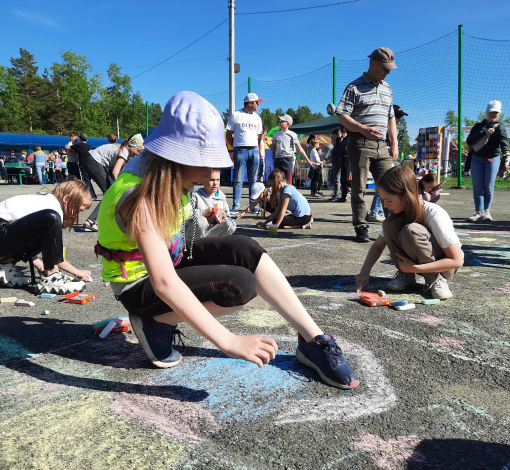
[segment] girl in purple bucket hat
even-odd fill
[[[324,382],[339,388],[348,389],[356,387],[359,383],[332,335],[324,334],[311,318],[294,293],[286,278],[261,246],[249,237],[235,236],[186,240],[184,222],[195,214],[190,190],[202,181],[209,179],[212,169],[230,167],[232,163],[224,140],[224,124],[217,110],[206,100],[193,92],[183,91],[168,100],[159,124],[144,142],[145,149],[141,156],[130,161],[104,196],[98,218],[99,234],[95,250],[102,260],[102,276],[111,286],[116,297],[128,311],[132,327],[144,351],[156,366],[164,368],[175,366],[181,362],[181,355],[174,347],[182,339],[176,324],[185,321],[229,356],[253,362],[261,367],[275,357],[278,349],[274,339],[256,335],[243,336],[234,334],[217,321],[216,317],[239,310],[258,294],[280,313],[298,332],[297,359],[317,371]]]

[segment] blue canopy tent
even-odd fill
[[[28,154],[34,151],[36,146],[40,146],[44,150],[57,150],[64,147],[69,143],[69,136],[40,135],[30,134],[22,134],[0,133],[0,151],[5,150],[27,150]],[[86,142],[93,148],[109,143],[107,138],[96,138],[92,137]]]

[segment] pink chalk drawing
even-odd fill
[[[377,467],[384,470],[394,470],[400,467],[401,462],[406,462],[412,459],[413,462],[421,462],[425,461],[425,457],[418,452],[414,452],[414,448],[422,441],[417,435],[399,436],[395,439],[385,440],[378,436],[361,430],[358,439],[351,444],[354,449],[369,452]]]
[[[463,346],[461,345],[466,343],[466,341],[457,340],[451,337],[450,337],[442,335],[438,336],[433,336],[430,338],[439,344],[445,346],[449,346],[464,350]]]
[[[190,401],[182,401],[173,397],[171,392],[164,396],[121,392],[113,394],[111,400],[112,409],[122,416],[147,428],[155,428],[162,434],[173,437],[182,441],[203,441],[208,433],[218,431],[221,427],[216,421],[213,415],[201,407],[199,403]]]
[[[417,313],[407,314],[406,317],[407,319],[412,321],[421,322],[429,325],[435,327],[437,327],[440,322],[444,321],[444,319],[423,313],[415,312]]]
[[[498,288],[494,288],[495,292],[499,294],[510,294],[510,283],[507,283],[503,286]]]

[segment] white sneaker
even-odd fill
[[[482,220],[484,217],[484,213],[477,211],[470,217],[465,220],[467,221],[476,222]]]
[[[483,216],[483,220],[491,221],[493,220],[491,215],[488,209],[486,211],[485,209]]]
[[[415,282],[415,277],[414,273],[404,273],[399,270],[391,281],[387,283],[386,288],[390,290],[396,291],[400,291],[404,290],[411,284]]]
[[[367,221],[370,222],[377,222],[381,223],[384,222],[385,218],[385,216],[381,214],[377,214],[375,215],[368,215],[367,217]]]
[[[453,295],[446,280],[442,276],[438,276],[440,277],[432,284],[426,287],[430,290],[432,299],[436,299],[445,300],[451,298]]]
[[[38,293],[54,293],[60,295],[83,291],[85,287],[85,282],[81,281],[72,281],[61,272],[56,272],[47,277],[41,274],[41,276],[37,284],[36,289]]]
[[[0,265],[0,285],[3,285],[9,287],[28,285],[30,282],[30,276],[23,275],[23,268],[14,266],[9,264],[4,265]]]

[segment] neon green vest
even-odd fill
[[[99,228],[98,237],[98,242],[104,247],[111,250],[128,251],[139,250],[136,241],[130,241],[123,223],[117,211],[122,204],[141,182],[142,178],[134,174],[124,171],[103,196],[97,222]],[[122,277],[120,264],[114,261],[109,261],[101,257],[103,266],[102,277],[105,282],[132,282],[148,274],[142,261],[123,261],[128,279]],[[190,204],[187,196],[183,194],[182,201],[184,208],[184,220],[190,216]],[[176,245],[180,238],[180,229],[175,232],[169,244]],[[179,228],[183,222],[182,213],[179,211]]]

